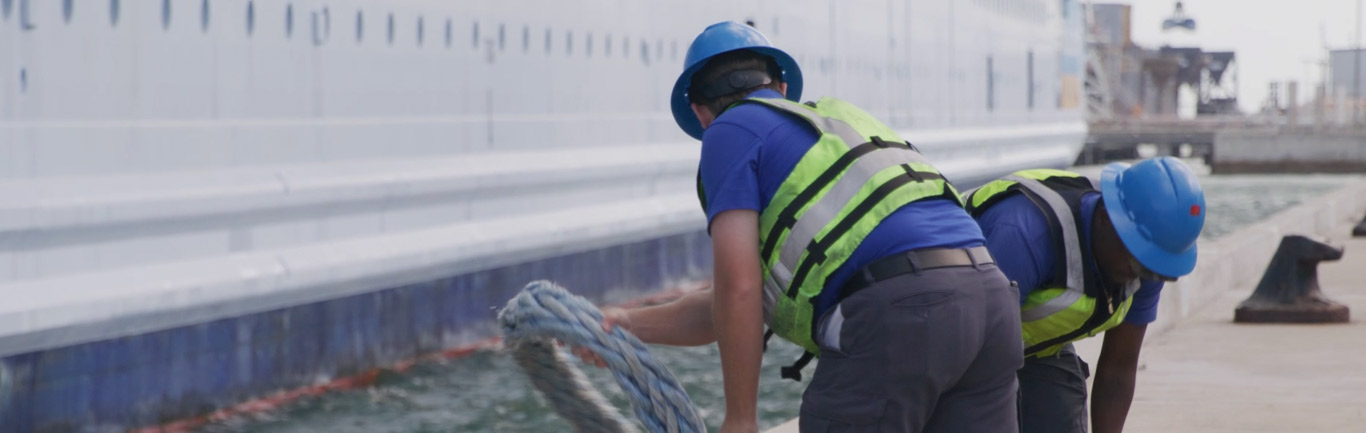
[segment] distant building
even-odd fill
[[[1329,77],[1327,97],[1331,99],[1341,98],[1356,99],[1361,99],[1363,91],[1359,87],[1366,87],[1366,50],[1360,49],[1339,49],[1330,51]],[[1356,80],[1352,79],[1355,73],[1362,79]],[[1353,62],[1360,62],[1354,69]],[[1356,55],[1358,51],[1362,51],[1360,56]]]
[[[1178,117],[1178,98],[1185,101],[1179,104],[1193,109],[1187,115],[1204,116],[1238,114],[1236,56],[1233,52],[1208,52],[1198,47],[1162,47],[1154,49],[1136,45],[1131,38],[1132,18],[1131,5],[1100,3],[1089,5],[1088,76],[1088,94],[1108,103],[1109,108],[1103,117]],[[1187,89],[1188,99],[1183,99],[1181,88]],[[1098,109],[1089,114],[1096,118]],[[1189,19],[1182,14],[1183,23]]]
[[[1094,22],[1094,36],[1097,43],[1115,47],[1126,47],[1132,45],[1130,24],[1131,20],[1131,6],[1127,4],[1102,4],[1091,4],[1091,11]]]

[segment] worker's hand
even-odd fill
[[[603,316],[602,324],[602,328],[604,332],[610,333],[614,328],[619,327],[626,331],[630,332],[630,324],[629,315],[626,310],[620,308],[610,307],[600,309]],[[572,352],[584,362],[595,365],[600,368],[606,368],[607,364],[603,359],[589,349],[581,346],[573,348]]]

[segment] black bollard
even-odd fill
[[[1349,321],[1349,307],[1326,298],[1320,290],[1317,277],[1317,266],[1321,261],[1337,261],[1343,256],[1343,248],[1298,235],[1284,237],[1253,294],[1235,309],[1235,322],[1246,323],[1340,323]]]
[[[1366,216],[1363,216],[1362,221],[1357,224],[1354,228],[1352,233],[1353,237],[1366,237]]]

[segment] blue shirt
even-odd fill
[[[753,210],[763,213],[780,186],[802,157],[818,140],[819,132],[807,123],[788,114],[760,104],[746,103],[727,109],[704,131],[700,165],[701,180],[708,205],[707,216],[709,225],[718,214],[731,210]],[[822,294],[815,302],[817,318],[834,303],[838,290],[854,271],[880,258],[915,249],[938,247],[961,248],[982,245],[984,241],[981,230],[958,204],[948,199],[926,199],[906,205],[891,214],[874,229],[827,281]],[[781,98],[781,94],[773,90],[763,89],[752,93],[753,97]]]
[[[981,214],[977,219],[986,238],[986,245],[1004,274],[1019,285],[1022,305],[1028,293],[1044,286],[1055,277],[1057,256],[1056,245],[1052,239],[1045,214],[1025,196],[1017,193],[1001,200]],[[1139,289],[1133,296],[1133,302],[1124,322],[1138,325],[1144,325],[1155,321],[1162,282],[1143,280]],[[1089,250],[1092,219],[1101,195],[1094,192],[1083,195],[1081,202],[1083,226],[1081,243]],[[1098,274],[1098,267],[1093,257],[1086,265]]]

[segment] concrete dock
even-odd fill
[[[1124,430],[1129,433],[1166,432],[1342,432],[1366,430],[1366,242],[1366,238],[1350,238],[1352,227],[1366,215],[1366,179],[1279,213],[1266,220],[1201,245],[1201,261],[1194,273],[1164,289],[1157,322],[1150,326],[1141,356],[1136,395]],[[1354,309],[1351,322],[1344,324],[1233,324],[1234,308],[1252,293],[1282,236],[1293,234],[1313,235],[1346,247],[1341,261],[1323,263],[1319,268],[1320,285],[1325,295]],[[1077,343],[1079,352],[1094,367],[1102,339],[1094,338]],[[796,419],[775,428],[768,433],[797,433]]]
[[[1339,235],[1339,242],[1347,248],[1343,260],[1320,265],[1320,286],[1329,297],[1354,309],[1351,323],[1306,325],[1284,324],[1233,324],[1234,308],[1249,295],[1253,287],[1223,292],[1171,331],[1157,335],[1146,343],[1142,355],[1135,398],[1125,432],[1337,432],[1362,431],[1366,425],[1366,321],[1361,320],[1366,313],[1366,238],[1352,239]],[[1099,344],[1091,344],[1089,357],[1093,360]],[[1337,231],[1349,236],[1351,225]]]

